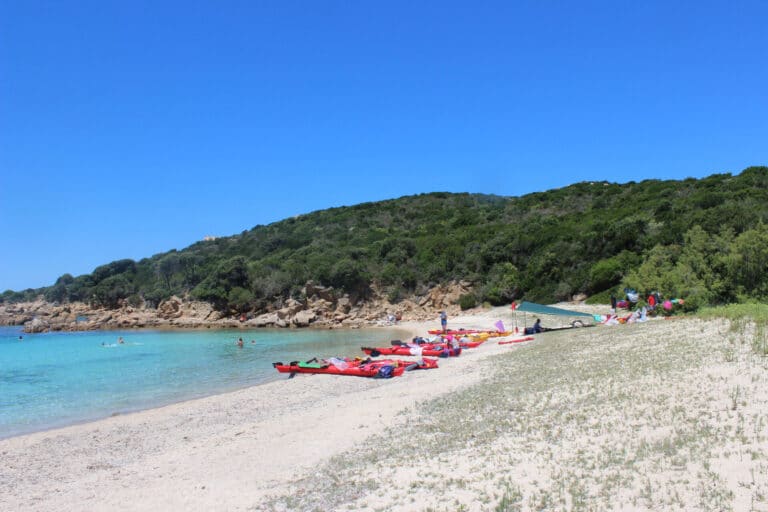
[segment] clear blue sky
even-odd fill
[[[0,290],[46,286],[65,273],[80,275],[115,259],[144,257],[191,244],[206,235],[228,235],[310,211],[431,191],[480,192],[515,196],[584,180],[639,181],[647,178],[680,179],[768,164],[768,2],[566,1],[370,1],[70,1],[0,0]]]

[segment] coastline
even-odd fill
[[[26,365],[17,366],[12,355],[5,373],[9,377],[6,400],[15,400],[16,392],[13,386],[17,375],[21,384],[38,374],[45,382],[35,386],[35,393],[45,400],[37,400],[41,407],[30,405],[21,411],[13,407],[5,410],[0,422],[0,440],[90,423],[111,417],[138,413],[176,404],[238,391],[285,378],[272,368],[273,361],[322,356],[354,357],[363,355],[359,349],[361,345],[388,343],[390,339],[405,339],[410,331],[392,326],[372,326],[360,329],[261,329],[238,330],[224,329],[161,329],[101,330],[84,333],[60,332],[24,335],[24,343],[17,343],[13,334],[10,346],[26,360],[58,352],[62,343],[66,344],[65,352],[82,352],[84,344],[96,351],[85,356],[88,361],[100,356],[105,348],[129,350],[105,353],[130,357],[134,367],[122,360],[119,370],[130,372],[133,377],[127,376],[112,386],[110,374],[98,374],[98,368],[80,367],[82,382],[74,387],[79,390],[70,397],[62,385],[54,386],[50,383],[67,381],[68,377],[52,367],[30,368]],[[147,365],[142,362],[149,353],[153,357],[168,358],[169,370],[177,374],[176,366],[181,365],[180,377],[167,380],[150,376],[144,380],[135,376]],[[256,345],[249,343],[243,353],[232,347],[232,351],[242,354],[222,367],[217,365],[221,352],[236,339],[247,336],[258,341]],[[183,360],[161,347],[179,345],[196,349],[184,353],[198,353],[201,339],[206,346],[218,347],[216,352],[202,354],[201,358]],[[308,341],[314,346],[308,354],[304,348],[299,354],[293,352]],[[123,346],[109,344],[122,335],[129,341]],[[201,366],[201,372],[184,372],[183,368],[196,364]],[[73,367],[76,361],[60,360],[60,368]],[[160,360],[154,359],[155,374],[160,375]],[[19,398],[23,404],[28,391],[23,391]],[[6,333],[19,327],[0,327]],[[214,375],[232,375],[226,379],[217,379]],[[36,335],[48,338],[35,340]],[[101,386],[93,382],[104,382]]]
[[[573,508],[577,503],[602,509],[675,510],[683,503],[700,509],[749,507],[768,491],[768,438],[764,431],[768,412],[768,392],[765,361],[755,357],[738,334],[731,334],[722,321],[685,320],[545,333],[530,343],[499,345],[492,340],[458,358],[440,359],[440,368],[389,380],[303,375],[228,393],[89,423],[0,441],[5,463],[0,472],[0,508],[12,510],[136,510],[159,509],[210,510],[403,510],[491,510],[504,500],[524,510]],[[491,320],[509,321],[508,311],[493,310],[476,315],[449,319],[449,327],[487,328]],[[404,322],[401,326],[414,335],[422,335],[437,322]]]
[[[426,321],[436,317],[439,311],[446,310],[452,316],[460,313],[458,302],[460,296],[469,290],[469,283],[457,282],[437,286],[423,295],[406,297],[393,304],[378,290],[373,289],[370,298],[354,300],[347,295],[337,296],[333,289],[307,283],[302,290],[302,299],[279,300],[260,311],[235,315],[215,310],[211,304],[172,296],[158,304],[156,308],[146,305],[133,305],[123,302],[117,310],[94,307],[81,302],[61,304],[47,302],[42,297],[32,302],[4,304],[0,302],[0,326],[23,325],[26,333],[35,333],[57,331],[126,330],[149,328],[165,329],[210,328],[222,329],[281,328],[359,328],[388,324],[387,317],[394,316],[406,321]]]

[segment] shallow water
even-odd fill
[[[312,357],[361,356],[360,346],[385,344],[403,334],[395,330],[280,330],[108,331],[67,333],[24,334],[19,327],[0,327],[0,438],[102,418],[115,414],[145,409],[242,388],[287,377],[276,372],[271,363],[277,361],[305,360]],[[240,349],[236,342],[241,336],[246,344]],[[124,344],[117,344],[119,336],[124,339]]]

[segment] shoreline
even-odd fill
[[[19,429],[11,433],[0,432],[0,441],[22,436],[55,431],[72,426],[85,425],[113,417],[130,415],[155,410],[174,405],[219,396],[265,385],[285,377],[275,371],[269,373],[269,377],[258,383],[243,383],[230,388],[205,391],[190,391],[182,399],[167,398],[124,409],[114,409],[108,412],[95,412],[80,419],[65,419],[57,420],[45,425],[28,429]],[[199,328],[176,328],[164,329],[150,328],[126,330],[122,329],[104,329],[96,331],[86,331],[100,334],[149,333],[162,333],[166,332],[179,333],[189,332],[194,333],[220,332],[227,333],[269,331],[278,334],[289,334],[289,331],[304,332],[310,332],[314,329],[310,328],[297,328],[288,330],[277,328],[271,329],[253,328],[249,330],[220,328],[213,329]],[[384,330],[391,336],[405,336],[410,334],[409,329],[396,326],[372,326],[359,329],[335,329],[348,332],[359,331],[374,333],[380,330]],[[84,332],[57,332],[50,333],[39,333],[25,334],[25,342],[33,342],[35,335],[78,335]],[[343,357],[353,357],[361,353],[338,353]],[[15,328],[20,326],[8,326],[5,328]],[[325,333],[328,329],[318,329]],[[264,361],[269,364],[273,361]]]
[[[569,509],[577,505],[608,510],[678,510],[686,504],[702,510],[762,508],[768,489],[768,434],[768,366],[751,352],[748,333],[733,333],[724,322],[686,319],[676,322],[650,321],[644,324],[542,333],[533,342],[501,346],[493,339],[457,358],[440,359],[440,368],[386,380],[319,375],[302,375],[228,393],[90,423],[0,441],[5,464],[0,470],[0,508],[23,510],[338,510],[491,510],[503,502],[522,510]],[[449,327],[485,328],[498,318],[508,322],[510,315],[494,310],[449,321]],[[433,321],[402,325],[416,336],[435,326]]]

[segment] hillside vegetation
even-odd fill
[[[676,181],[648,180],[638,183],[583,182],[559,189],[517,197],[456,193],[432,193],[318,211],[242,232],[136,261],[125,259],[99,266],[91,274],[74,277],[65,273],[50,287],[1,294],[0,300],[10,302],[30,300],[42,293],[49,302],[86,301],[95,306],[117,307],[124,302],[157,304],[171,295],[187,295],[212,303],[217,309],[233,314],[249,311],[260,312],[290,297],[300,298],[301,288],[309,281],[328,286],[357,300],[369,297],[373,290],[384,293],[392,303],[407,295],[419,295],[438,284],[459,280],[472,282],[474,293],[462,298],[463,308],[485,301],[497,306],[518,298],[550,303],[580,294],[601,296],[624,286],[686,298],[686,308],[768,298],[768,167],[751,167],[736,175],[718,174],[702,179]]]

